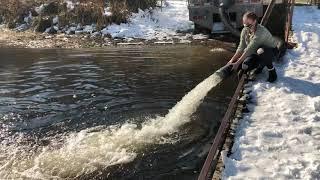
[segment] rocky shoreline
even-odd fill
[[[175,45],[179,44],[200,45],[205,45],[230,49],[235,48],[234,42],[229,37],[229,42],[221,41],[227,38],[222,36],[214,39],[211,38],[207,35],[193,35],[190,33],[181,33],[180,37],[170,38],[164,40],[154,39],[149,40],[136,38],[114,38],[101,35],[97,36],[90,34],[78,34],[70,35],[62,33],[57,34],[39,33],[28,30],[23,32],[19,32],[15,31],[5,28],[0,28],[0,46],[14,47],[23,48],[99,48],[117,46],[128,46],[163,45]]]
[[[18,16],[11,16],[18,18],[9,21],[9,17],[5,18],[0,12],[0,46],[4,46],[28,48],[100,48],[112,46],[125,46],[136,45],[140,46],[147,45],[173,45],[182,44],[199,45],[199,44],[217,47],[228,48],[233,47],[236,40],[228,35],[215,35],[215,38],[211,35],[193,34],[193,23],[189,21],[187,4],[183,1],[166,0],[161,6],[143,10],[139,9],[138,11],[132,10],[132,13],[127,17],[126,22],[119,21],[117,24],[114,18],[121,16],[116,14],[117,7],[113,6],[117,3],[106,4],[102,3],[93,5],[93,1],[74,1],[64,0],[59,3],[61,1],[50,1],[44,4],[33,5],[27,9],[27,5],[15,4],[11,4],[12,7],[25,7],[24,13],[20,12]],[[104,17],[104,23],[99,23],[99,17]],[[95,15],[96,10],[99,10],[100,16]]]
[[[184,44],[197,45],[201,44],[206,45],[211,45],[217,47],[232,47],[231,43],[236,41],[227,35],[225,36],[220,35],[213,37],[209,37],[212,35],[193,34],[193,23],[189,21],[187,4],[183,1],[167,0],[160,4],[160,7],[148,8],[144,10],[137,9],[140,5],[131,10],[125,21],[124,20],[117,22],[115,17],[120,17],[116,10],[121,7],[114,7],[117,3],[112,1],[108,4],[104,4],[102,0],[100,4],[91,4],[95,1],[77,1],[64,0],[60,1],[50,1],[41,5],[40,1],[36,4],[27,6],[27,5],[18,4],[1,2],[2,5],[0,9],[0,46],[4,46],[28,48],[100,48],[112,46],[125,46],[136,45],[140,46],[147,45],[171,45]],[[7,17],[1,13],[6,12],[2,7],[6,5],[9,7],[24,7],[23,12],[16,12],[17,16],[12,15]],[[95,14],[99,9],[99,16]],[[223,41],[228,40],[229,44]],[[98,21],[103,18],[103,22]],[[154,1],[158,3],[163,1]],[[7,12],[7,15],[11,13]],[[20,2],[20,0],[15,1]]]

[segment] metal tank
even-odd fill
[[[227,33],[231,32],[233,35],[238,36],[240,35],[240,30],[243,26],[242,21],[242,17],[244,13],[248,11],[252,11],[256,13],[260,17],[262,17],[269,1],[265,0],[203,0],[188,0],[189,15],[189,19],[194,22],[195,26],[195,32],[205,31],[208,33]],[[277,0],[275,4],[283,4],[284,0]]]

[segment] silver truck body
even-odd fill
[[[221,3],[221,0],[188,0],[189,15],[189,19],[195,23],[195,29],[205,29],[211,31],[211,33],[225,33],[229,31],[221,20],[219,12],[219,8]],[[222,0],[225,2],[230,2],[229,6],[226,10],[227,19],[229,19],[230,23],[234,28],[239,29],[243,26],[242,21],[242,17],[244,13],[248,11],[252,11],[256,13],[260,17],[262,17],[264,12],[264,7],[266,7],[269,1],[257,0]],[[277,0],[276,3],[278,4],[284,2],[281,0]]]

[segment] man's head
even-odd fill
[[[249,27],[250,29],[256,26],[258,18],[258,16],[253,12],[246,12],[243,16],[243,24],[245,27]]]

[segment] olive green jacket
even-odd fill
[[[259,24],[257,26],[256,32],[253,34],[250,33],[250,29],[248,27],[244,27],[242,30],[240,40],[239,47],[238,45],[237,51],[243,52],[247,52],[248,53],[247,55],[255,54],[258,48],[262,46],[270,47],[273,48],[277,46],[277,41],[267,29],[263,26]]]

